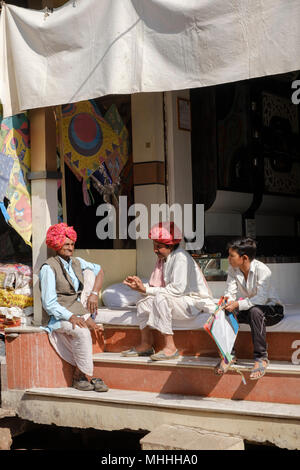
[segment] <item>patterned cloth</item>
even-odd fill
[[[3,203],[1,209],[6,220],[17,232],[24,240],[31,247],[32,223],[31,205],[30,194],[30,183],[27,178],[27,174],[30,170],[31,162],[31,157],[29,145],[29,121],[25,113],[14,116],[10,118],[2,119],[2,109],[0,104],[0,151],[2,156],[1,160],[4,161],[6,155],[5,164],[0,171],[0,174],[6,186],[6,194],[3,195],[10,201],[6,210]],[[9,180],[7,186],[6,183],[7,176]]]
[[[0,152],[0,199],[1,203],[6,195],[6,194],[11,172],[14,164],[14,160],[6,155],[4,153]]]
[[[83,178],[84,182],[98,169],[100,164],[105,163],[113,180],[114,180],[123,168],[124,164],[120,154],[120,146],[122,139],[102,116],[93,100],[62,106],[61,119],[61,135],[64,159],[66,163],[80,182]]]
[[[46,242],[47,246],[55,250],[56,251],[60,250],[63,246],[67,238],[71,239],[72,241],[76,242],[77,238],[77,234],[73,227],[69,227],[66,223],[60,223],[52,226],[48,229],[46,237]]]
[[[6,289],[0,289],[0,305],[3,307],[11,307],[16,306],[21,308],[25,308],[33,305],[33,297],[28,296],[26,295],[16,294],[12,291],[10,291]]]

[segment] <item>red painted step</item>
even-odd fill
[[[118,389],[164,393],[244,400],[281,403],[300,404],[300,366],[282,362],[271,363],[265,376],[256,382],[249,379],[250,371],[254,361],[241,361],[239,366],[243,373],[246,380],[246,386],[243,382],[241,375],[235,371],[237,367],[220,377],[215,375],[213,369],[218,360],[214,358],[203,358],[182,357],[176,360],[161,361],[157,362],[147,358],[123,358],[117,353],[103,353],[94,356],[95,374],[100,377],[113,389]]]
[[[190,356],[203,356],[218,357],[218,352],[215,344],[209,335],[203,330],[178,330],[174,332],[174,341],[181,355]],[[140,331],[138,327],[129,327],[105,326],[104,337],[105,351],[110,352],[120,352],[127,349],[139,343]],[[267,338],[269,359],[279,361],[291,361],[291,357],[294,351],[292,347],[294,341],[300,340],[300,333],[289,333],[267,332]],[[253,357],[253,350],[250,330],[249,332],[239,332],[236,343],[236,352],[238,357],[242,359]],[[154,344],[156,351],[162,348],[162,340],[159,332],[154,331]],[[103,344],[99,348],[96,342],[93,349],[95,353],[103,351]]]
[[[293,365],[290,361],[283,364],[275,364],[275,358],[271,358],[271,365],[264,377],[258,381],[249,381],[249,365],[244,367],[247,384],[242,384],[241,376],[231,370],[223,377],[214,376],[213,368],[217,361],[217,352],[211,339],[204,331],[179,331],[174,334],[176,343],[185,357],[181,357],[178,361],[166,361],[166,363],[154,363],[147,358],[121,358],[120,354],[104,353],[100,358],[95,357],[95,366],[94,375],[103,378],[110,388],[201,396],[285,403],[300,404],[300,366]],[[7,380],[9,389],[26,389],[36,387],[54,388],[71,386],[73,367],[60,358],[50,344],[47,333],[23,333],[14,338],[6,337]],[[135,344],[139,337],[139,330],[134,328],[118,329],[106,328],[105,332],[93,337],[94,351],[122,350]],[[290,357],[292,349],[285,353],[284,344],[289,345],[293,339],[290,334],[283,334],[271,333],[272,350],[278,345],[277,355],[281,361],[283,355]],[[239,342],[237,349],[239,358],[243,359],[249,350],[248,359],[252,356],[249,333],[241,333],[238,338]],[[157,350],[161,346],[158,333],[155,337]]]

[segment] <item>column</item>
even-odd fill
[[[163,93],[141,93],[132,95],[132,138],[134,170],[134,188],[135,204],[140,203],[145,205],[148,210],[148,227],[150,231],[151,222],[150,218],[151,212],[151,204],[161,204],[166,202],[165,171],[164,121],[163,100]],[[156,259],[153,252],[152,243],[148,240],[141,239],[136,241],[137,259],[137,274],[141,277],[148,278],[152,272]]]
[[[34,323],[37,327],[42,321],[42,311],[38,275],[41,266],[49,256],[48,250],[45,242],[47,229],[53,224],[57,223],[58,217],[57,180],[61,178],[61,174],[57,172],[56,141],[56,125],[54,113],[52,108],[42,108],[29,111],[31,142],[31,171],[28,176],[31,181],[32,219],[32,251],[33,273],[34,318]]]

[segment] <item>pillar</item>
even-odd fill
[[[144,204],[148,210],[148,227],[150,231],[151,222],[150,218],[151,210],[151,204],[161,204],[166,202],[165,169],[164,124],[163,93],[141,93],[132,95],[132,138],[133,152],[134,174],[134,190],[135,204]],[[153,252],[152,243],[148,240],[139,239],[136,243],[137,257],[137,273],[140,277],[144,277],[148,278],[152,272],[156,257]]]
[[[56,125],[54,113],[52,108],[43,108],[31,110],[29,114],[30,122],[31,144],[31,171],[28,176],[31,181],[32,215],[32,252],[33,274],[34,319],[34,323],[37,327],[42,321],[42,313],[38,274],[41,266],[48,257],[49,254],[45,243],[46,233],[50,225],[57,223],[58,215],[57,180],[61,178],[61,174],[57,172],[56,141]]]

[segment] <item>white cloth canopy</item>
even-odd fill
[[[4,108],[4,117],[29,109],[80,101],[110,94],[165,91],[199,87],[282,73],[300,69],[300,0],[76,0],[72,0],[46,16],[43,11],[37,11],[4,4],[1,15],[0,34],[0,98]]]

